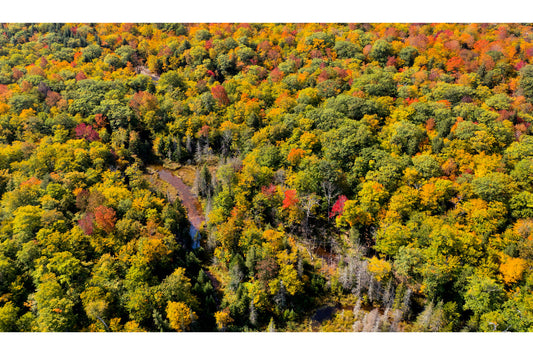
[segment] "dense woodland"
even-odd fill
[[[46,24],[2,24],[0,37],[0,331],[531,331],[533,326],[533,26],[514,24]],[[192,248],[186,209],[147,178],[149,165],[172,164],[196,169],[193,189],[201,201],[206,218],[199,248]]]

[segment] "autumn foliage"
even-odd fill
[[[123,24],[3,23],[0,28],[0,331],[395,331],[531,331],[533,327],[533,137],[533,41],[531,24],[377,23],[161,23]]]

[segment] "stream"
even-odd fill
[[[180,199],[187,212],[188,218],[190,225],[189,233],[192,239],[194,249],[199,247],[200,239],[200,235],[198,232],[201,226],[205,221],[205,217],[201,205],[196,196],[192,193],[191,188],[184,183],[181,178],[175,175],[169,170],[162,168],[157,168],[156,171],[158,172],[159,178],[172,186],[177,190],[179,199]]]

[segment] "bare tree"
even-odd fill
[[[411,312],[411,302],[412,290],[409,288],[406,289],[402,303],[401,310],[405,318],[409,318],[408,317]]]
[[[328,213],[328,219],[330,218],[329,216],[329,212],[331,209],[331,203],[334,198],[339,194],[337,188],[333,182],[327,180],[321,182],[321,186],[324,193],[324,197],[326,198],[328,209],[327,207]]]
[[[387,285],[385,292],[383,296],[383,305],[386,307],[390,308],[393,306],[395,298],[395,288],[393,284],[392,279],[390,279]]]
[[[232,134],[230,130],[225,130],[222,135],[221,148],[221,152],[223,157],[227,157],[229,155],[233,138],[232,139]]]
[[[315,193],[301,197],[301,204],[305,212],[305,218],[303,226],[305,235],[308,236],[310,231],[309,224],[309,217],[312,215],[314,207],[319,204],[319,197],[314,194]]]
[[[250,311],[249,318],[250,322],[254,327],[257,323],[257,312],[254,303],[253,299],[250,304]]]
[[[417,330],[420,331],[428,331],[432,316],[433,312],[433,302],[428,302],[425,307],[424,309],[417,318],[415,325]]]
[[[352,330],[355,332],[359,332],[363,331],[363,322],[360,320],[356,320],[352,326]]]
[[[381,300],[382,296],[382,287],[380,282],[378,281],[373,277],[371,277],[369,289],[368,287],[368,297],[371,302],[378,302]]]
[[[364,318],[363,319],[363,327],[362,331],[364,332],[368,332],[375,331],[376,325],[379,321],[379,310],[375,307],[373,310],[366,314]]]
[[[396,332],[400,330],[399,328],[399,324],[402,318],[402,311],[398,309],[397,309],[393,311],[392,316],[392,320],[390,328],[391,333],[392,332]]]

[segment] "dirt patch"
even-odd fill
[[[196,230],[200,230],[201,225],[205,222],[205,218],[202,209],[201,205],[196,196],[192,192],[190,187],[186,185],[182,179],[168,170],[160,168],[157,171],[159,178],[167,183],[177,190],[178,197],[179,197],[188,214],[188,218],[191,224]]]
[[[137,66],[135,69],[137,73],[137,74],[141,74],[149,76],[155,82],[157,82],[160,78],[160,76],[151,72],[146,66]]]

